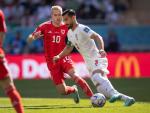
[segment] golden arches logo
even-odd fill
[[[121,68],[123,65],[124,73],[125,77],[130,77],[131,73],[131,65],[133,65],[134,69],[134,76],[137,78],[139,78],[141,74],[140,75],[140,70],[139,63],[136,57],[134,56],[130,56],[127,58],[124,56],[120,56],[118,59],[117,64],[116,62],[115,75],[117,78],[120,78],[122,69]]]

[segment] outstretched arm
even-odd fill
[[[42,35],[41,31],[39,31],[33,34],[30,34],[27,39],[27,42],[30,43],[34,40],[35,40],[40,37],[43,37],[43,33]]]
[[[53,61],[54,63],[61,58],[70,54],[72,51],[74,47],[73,46],[69,46],[67,45],[61,53],[56,56],[53,57]]]

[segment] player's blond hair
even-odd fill
[[[62,7],[58,5],[53,6],[51,8],[51,12],[53,12],[53,10],[60,10],[60,11],[62,15]]]

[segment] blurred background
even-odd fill
[[[64,9],[71,8],[76,10],[77,14],[77,18],[80,23],[87,25],[97,32],[103,37],[105,44],[105,49],[108,54],[110,75],[108,75],[112,83],[118,90],[122,92],[130,95],[134,97],[138,101],[150,101],[149,94],[150,96],[150,91],[149,87],[150,83],[150,73],[149,69],[150,63],[150,8],[149,6],[150,2],[149,0],[0,0],[0,9],[2,9],[5,15],[8,31],[5,38],[4,47],[7,57],[10,70],[17,86],[23,97],[47,97],[51,98],[56,97],[61,97],[55,89],[55,87],[49,79],[50,75],[45,62],[43,52],[43,43],[40,39],[36,41],[29,45],[26,42],[28,35],[33,32],[36,27],[41,23],[50,19],[51,10],[50,9],[52,5],[60,5]],[[74,62],[77,70],[80,75],[88,81],[94,91],[95,89],[89,78],[88,72],[86,68],[82,58],[75,49],[72,55],[71,55]],[[5,95],[0,91],[0,97]],[[67,81],[68,84],[74,84],[68,80]],[[81,97],[85,97],[85,95],[81,92]]]

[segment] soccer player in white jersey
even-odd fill
[[[94,84],[96,87],[97,91],[103,94],[108,98],[111,103],[116,101],[120,99],[124,101],[124,105],[126,106],[130,106],[135,103],[135,101],[133,97],[130,97],[121,93],[120,93],[114,88],[110,82],[107,77],[107,73],[108,75],[109,73],[108,69],[107,71],[108,63],[106,56],[106,52],[104,50],[104,43],[102,37],[98,34],[92,30],[88,27],[84,25],[78,23],[76,19],[76,15],[74,10],[70,9],[67,10],[63,12],[63,17],[64,23],[68,26],[69,30],[67,35],[68,39],[68,41],[67,45],[61,53],[53,58],[54,63],[55,62],[59,59],[69,54],[70,54],[74,47],[78,50],[83,57],[88,69],[90,74],[91,74],[91,79]]]

